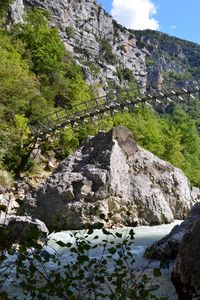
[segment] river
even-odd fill
[[[160,262],[156,260],[150,260],[143,257],[144,252],[146,248],[156,241],[160,239],[169,233],[174,226],[183,222],[178,220],[170,224],[166,224],[157,226],[148,227],[150,226],[142,226],[133,228],[135,233],[134,245],[133,245],[131,250],[134,255],[136,260],[134,265],[136,272],[141,272],[143,269],[147,275],[147,276],[151,277],[153,268],[159,268]],[[62,253],[62,259],[66,264],[66,259],[69,259],[69,252],[66,248],[62,248],[58,245],[57,241],[61,241],[65,243],[69,242],[73,243],[75,238],[71,236],[72,231],[62,231],[50,235],[48,244],[45,249],[48,253],[55,252]],[[160,297],[168,296],[168,300],[178,300],[175,290],[171,282],[170,277],[170,273],[173,263],[172,261],[170,264],[170,268],[162,270],[162,276],[158,278],[154,278],[155,284],[159,284],[160,288],[156,291],[156,295]],[[15,277],[15,271],[14,268],[10,275],[10,278],[5,282],[4,289],[9,292],[10,298],[19,300],[23,299],[27,299],[33,299],[27,296],[24,298],[24,297]],[[103,235],[101,230],[95,230],[93,234],[89,235],[89,239],[92,241],[95,235],[99,238],[94,241],[99,245],[105,237],[105,235]],[[92,251],[94,252],[90,252],[90,257],[98,257],[102,255],[102,247],[98,247]],[[117,232],[122,234],[123,237],[131,228],[119,228],[121,229],[109,230],[113,234]],[[84,231],[79,231],[78,234],[80,236],[84,235]],[[9,260],[13,260],[15,256],[10,256]],[[50,269],[54,269],[55,267],[53,263]],[[109,240],[112,240],[112,235],[109,235]],[[112,259],[109,266],[112,267]],[[53,300],[56,298],[51,298]]]
[[[145,273],[148,275],[151,275],[154,268],[158,268],[160,265],[160,261],[147,259],[143,257],[146,248],[156,241],[160,239],[169,233],[174,226],[181,223],[182,221],[177,220],[170,224],[166,224],[155,226],[142,226],[134,228],[135,235],[134,244],[132,250],[136,259],[135,265],[135,269],[139,272],[145,269]],[[170,279],[170,272],[174,262],[170,262],[169,269],[162,269],[162,276],[154,279],[155,283],[160,285],[160,288],[157,290],[156,295],[162,297],[167,296],[169,300],[178,300],[178,298],[173,285]],[[61,250],[55,242],[59,240],[65,242],[69,241],[73,242],[73,239],[70,235],[70,231],[64,231],[50,235],[49,246],[59,251]],[[96,230],[90,237],[91,241],[95,235],[99,235],[99,244],[104,237],[101,230]],[[120,228],[122,229],[109,230],[115,234],[116,231],[125,235],[129,228]],[[101,255],[102,249],[98,247],[98,248],[94,250],[91,256],[97,257]],[[83,231],[80,231],[80,237],[83,233]]]

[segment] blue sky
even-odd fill
[[[200,0],[97,0],[118,22],[125,26],[129,28],[138,29],[143,29],[147,28],[154,29],[164,32],[177,37],[196,42],[200,44]]]

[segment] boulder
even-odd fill
[[[171,276],[173,282],[175,286],[180,300],[196,300],[200,299],[200,253],[199,248],[200,250],[200,220],[194,222],[190,232],[186,233],[183,238],[182,242],[179,248],[179,253],[176,260]]]
[[[26,182],[22,180],[12,181],[12,186],[9,186],[7,183],[7,189],[1,190],[1,185],[0,188],[0,212],[5,212],[7,216],[8,215],[16,215],[18,209],[24,198],[26,193],[31,190],[31,186],[26,183]],[[1,170],[0,172],[0,178],[1,176]]]
[[[177,225],[173,228],[169,234],[160,240],[155,242],[153,245],[146,249],[145,254],[146,257],[150,258],[161,259],[159,258],[175,259],[178,253],[180,245],[183,239],[183,238],[186,234],[191,232],[193,226],[196,221],[200,221],[200,203],[196,203],[192,208],[190,213],[186,219],[179,225]]]
[[[0,194],[0,212],[5,212],[7,214],[15,214],[17,210],[19,207],[19,203],[17,202],[15,197],[13,193],[12,192],[8,193]]]
[[[45,224],[41,221],[33,217],[27,216],[8,215],[3,212],[0,212],[0,249],[6,248],[11,246],[13,244],[18,244],[34,242],[42,242],[46,240],[48,234],[48,230]]]
[[[85,141],[81,147],[59,165],[50,177],[41,185],[26,196],[23,207],[24,211],[45,222],[48,228],[57,229],[79,229],[84,228],[86,224],[90,224],[95,225],[102,221],[102,215],[110,219],[105,225],[113,226],[153,225],[172,222],[175,219],[183,219],[187,214],[191,207],[191,194],[188,180],[184,175],[182,171],[176,168],[147,151],[136,145],[131,132],[126,128],[122,126],[118,126],[107,133],[100,132],[94,137],[90,137]]]

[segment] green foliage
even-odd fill
[[[160,268],[155,268],[151,274],[145,274],[145,270],[139,271],[135,270],[135,258],[133,253],[134,241],[134,234],[133,229],[129,229],[124,233],[109,231],[103,228],[101,234],[104,237],[100,239],[99,233],[90,228],[84,232],[75,232],[71,233],[67,240],[55,240],[51,247],[55,248],[54,254],[49,255],[38,245],[30,241],[38,238],[34,231],[29,231],[29,242],[19,248],[18,253],[15,249],[9,250],[9,254],[17,254],[15,259],[9,263],[6,252],[2,252],[0,259],[0,268],[7,264],[7,271],[1,272],[0,287],[4,294],[4,296],[8,296],[4,290],[4,285],[6,278],[10,275],[9,271],[16,265],[16,272],[12,272],[13,280],[22,288],[19,291],[21,299],[46,299],[50,297],[58,299],[72,299],[77,300],[82,299],[86,300],[99,299],[103,298],[117,300],[123,299],[146,300],[155,299],[166,300],[166,297],[158,298],[154,293],[160,286],[155,281],[157,277],[161,276],[161,272]],[[95,254],[98,246],[99,255]],[[30,246],[34,246],[35,249],[30,250]]]
[[[29,166],[29,155],[30,149],[25,148],[30,142],[30,136],[27,128],[23,131],[22,126],[26,127],[28,123],[32,122],[37,118],[46,115],[59,106],[67,106],[70,108],[72,103],[77,104],[90,98],[89,88],[83,79],[82,73],[79,67],[76,66],[66,51],[56,29],[48,25],[49,17],[49,13],[36,9],[28,12],[26,18],[26,23],[15,27],[12,32],[12,35],[8,35],[5,31],[0,30],[0,55],[1,59],[0,70],[0,116],[1,120],[0,129],[0,167],[16,172],[18,172],[25,166]]]
[[[152,58],[148,57],[146,60],[146,62],[147,66],[151,66],[155,64],[154,60]]]
[[[121,84],[124,81],[131,82],[135,82],[135,77],[132,70],[129,69],[124,67],[124,68],[122,67],[118,67],[117,70],[117,75],[120,81]]]
[[[100,73],[100,69],[98,65],[93,62],[89,61],[82,63],[87,66],[88,67],[89,67],[91,73],[95,75],[98,75]]]
[[[188,177],[192,185],[200,186],[200,138],[196,128],[195,121],[192,121],[190,117],[179,107],[175,107],[173,111],[170,115],[165,115],[162,117],[152,110],[147,107],[135,109],[133,113],[116,114],[113,118],[109,117],[97,122],[95,127],[90,125],[85,126],[86,135],[95,135],[99,130],[104,131],[108,131],[118,125],[123,125],[129,128],[133,133],[133,135],[137,143],[161,158],[172,163],[173,165],[182,169]],[[122,95],[125,101],[129,97],[125,91]],[[134,98],[137,94],[132,94]]]
[[[125,32],[127,30],[126,27],[125,27],[120,24],[115,20],[114,19],[112,20],[114,28],[120,30],[121,32]]]
[[[42,84],[42,91],[44,94],[45,98],[52,99],[50,101],[57,106],[70,105],[70,102],[74,102],[78,103],[88,98],[89,98],[89,89],[84,80],[81,71],[79,67],[75,65],[66,50],[59,36],[58,32],[55,28],[48,25],[48,20],[49,16],[47,13],[36,8],[33,10],[27,13],[27,21],[19,30],[19,37],[25,44],[26,51],[24,56],[29,60],[31,68],[38,76]]]
[[[116,57],[113,53],[112,51],[112,47],[108,40],[105,38],[101,40],[100,41],[100,53],[101,57],[99,58],[104,58],[106,62],[112,65],[116,63]]]
[[[149,109],[145,108],[146,109],[140,109],[136,110],[133,114],[127,113],[122,116],[116,116],[114,120],[114,124],[117,125],[121,123],[132,131],[136,140],[140,145],[159,156],[162,156],[164,149],[164,138],[162,130],[164,126],[164,122],[159,116]]]
[[[9,6],[12,2],[12,0],[0,0],[0,17],[4,17],[7,13],[9,8]]]
[[[169,71],[167,72],[166,72],[163,74],[165,79],[173,80],[177,81],[186,80],[190,79],[190,77],[188,73],[187,72],[183,73],[184,72],[180,73],[175,71]]]
[[[54,72],[63,68],[63,60],[66,55],[66,51],[64,46],[58,34],[57,30],[53,27],[48,27],[48,20],[49,16],[46,12],[36,8],[27,13],[26,18],[26,23],[23,24],[19,30],[19,35],[20,39],[24,42],[26,50],[25,56],[28,58],[31,54],[31,61],[30,66],[33,62],[32,70],[38,75],[42,75],[44,74],[48,76]]]
[[[79,141],[78,135],[72,130],[74,129],[68,129],[61,131],[52,141],[50,144],[49,141],[43,143],[42,147],[44,152],[51,151],[55,152],[56,158],[61,160],[65,158],[73,152],[78,146],[80,142]]]
[[[169,119],[170,129],[170,135],[166,135],[171,139],[171,143],[165,153],[166,158],[167,160],[169,155],[172,148],[176,148],[177,155],[174,155],[174,157],[169,157],[171,162],[175,165],[183,169],[183,170],[190,180],[193,185],[200,186],[200,138],[196,128],[195,121],[191,120],[191,118],[178,106],[174,111],[172,115]],[[176,134],[177,138],[173,138],[173,132]],[[179,145],[177,144],[179,140]]]
[[[29,133],[26,128],[24,132],[22,126],[26,126],[28,119],[23,116],[30,115],[32,103],[39,102],[40,97],[38,89],[39,85],[35,75],[30,73],[27,63],[23,60],[21,55],[12,44],[12,39],[6,35],[5,31],[0,31],[0,55],[1,59],[0,70],[0,116],[1,120],[0,129],[0,137],[1,135],[0,144],[0,165],[4,166],[5,165],[8,170],[14,171],[18,168],[22,160],[20,156],[22,152],[26,152],[25,148],[22,149],[23,144],[27,142]]]
[[[71,26],[67,26],[69,27],[66,27],[65,31],[68,37],[69,38],[73,38],[75,33],[74,34],[74,30]]]
[[[28,112],[30,102],[36,97],[38,92],[37,87],[37,81],[34,75],[30,74],[29,69],[26,63],[22,58],[20,54],[17,52],[12,44],[12,40],[2,31],[0,31],[0,55],[1,59],[0,72],[0,114],[2,114],[4,119],[10,120],[12,116],[13,109],[15,113],[19,113]]]

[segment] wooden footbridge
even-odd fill
[[[142,93],[137,89],[130,89],[117,91],[104,95],[104,96],[87,101],[75,105],[70,108],[65,107],[38,119],[33,123],[28,125],[34,138],[41,138],[48,134],[55,132],[60,129],[70,126],[73,127],[95,119],[103,118],[109,114],[112,116],[118,112],[122,113],[126,110],[133,111],[141,106],[143,107],[148,106],[155,110],[160,105],[165,106],[172,102],[179,104],[189,102],[191,98],[194,99],[200,99],[200,80],[196,81],[186,81],[172,82],[167,84],[160,89],[151,88],[150,87],[146,93]]]

